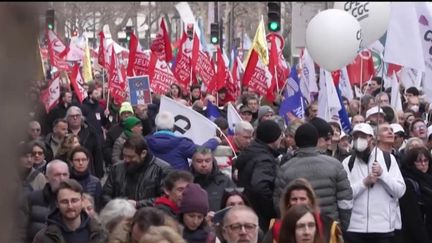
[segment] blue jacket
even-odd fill
[[[164,130],[156,132],[153,135],[145,137],[147,142],[150,150],[155,156],[169,163],[173,168],[177,169],[186,170],[190,170],[188,160],[188,158],[192,158],[193,154],[195,153],[196,149],[199,145],[197,145],[190,139],[186,137],[181,137],[177,136],[171,131]],[[205,142],[202,146],[215,150],[219,143],[214,137]]]

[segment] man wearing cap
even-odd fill
[[[121,134],[123,131],[122,122],[127,118],[135,114],[132,105],[128,102],[123,102],[119,110],[119,122],[110,128],[106,135],[106,138],[103,147],[103,152],[104,160],[107,165],[112,165],[112,159],[113,147],[116,140]],[[140,120],[142,125],[143,135],[146,135],[151,132],[152,128],[150,119],[146,115],[145,110],[142,115],[137,114],[137,116]]]
[[[238,186],[245,188],[245,194],[250,201],[252,208],[256,211],[259,218],[259,223],[260,227],[263,231],[267,231],[269,227],[269,223],[271,219],[276,217],[276,213],[273,207],[268,205],[272,205],[272,199],[274,187],[274,182],[278,168],[278,163],[276,159],[278,155],[277,151],[279,148],[283,137],[282,132],[278,124],[271,120],[260,122],[256,130],[256,137],[251,143],[240,155],[235,162],[235,166],[238,171]]]
[[[377,106],[375,106],[366,111],[366,122],[368,122],[373,126],[375,126],[385,121],[385,114],[383,110],[379,107]]]
[[[348,242],[391,242],[395,229],[400,229],[401,224],[400,219],[400,210],[398,204],[398,199],[402,197],[405,192],[405,184],[398,165],[394,156],[389,153],[382,151],[379,147],[375,148],[373,144],[374,133],[373,128],[368,124],[362,123],[355,126],[353,130],[354,154],[346,158],[342,163],[350,181],[353,193],[353,209],[347,233],[344,238]],[[383,125],[381,131],[379,131],[379,139],[383,141],[386,134],[386,130],[391,130],[390,126]]]
[[[247,122],[251,123],[253,118],[253,113],[251,109],[246,105],[242,105],[244,106],[241,106],[239,110],[239,114],[243,121],[247,121]]]
[[[275,182],[275,187],[273,201],[275,208],[278,208],[281,196],[286,186],[292,181],[300,177],[302,177],[310,181],[315,191],[320,203],[320,208],[323,213],[331,218],[340,222],[343,230],[346,230],[350,217],[352,205],[352,192],[347,175],[340,162],[336,159],[327,155],[320,153],[317,147],[319,134],[317,129],[311,123],[305,123],[296,129],[295,140],[298,149],[295,156],[284,164],[278,172]]]
[[[264,105],[266,106],[261,106],[258,111],[258,120],[257,118],[258,123],[262,122],[263,121],[272,119],[274,115],[274,111],[270,106]]]

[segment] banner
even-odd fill
[[[217,128],[215,124],[205,117],[191,108],[183,105],[165,96],[161,96],[160,107],[159,111],[167,111],[172,113],[175,119],[174,133],[180,136],[184,136],[189,138],[193,140],[196,144],[202,144],[210,139],[215,137]]]
[[[131,33],[130,38],[129,53],[129,57],[127,69],[127,76],[131,77],[134,76],[138,76],[147,75],[149,74],[150,56],[150,51],[145,51],[140,44],[138,39],[134,33]]]
[[[126,82],[125,81],[125,77],[122,73],[118,61],[117,57],[115,54],[114,48],[112,45],[112,51],[111,60],[109,68],[108,73],[109,82],[108,83],[109,91],[112,96],[113,97],[116,104],[121,104],[126,98],[126,94],[127,96],[125,89]]]
[[[259,94],[263,96],[267,94],[267,90],[271,87],[271,82],[272,76],[267,67],[260,59],[257,52],[253,49],[252,50],[245,72],[243,76],[243,87],[249,87]]]
[[[48,46],[49,58],[51,65],[55,67],[60,71],[67,71],[71,70],[69,65],[65,59],[65,57],[69,51],[69,50],[56,34],[51,30],[48,30],[47,34],[48,38]]]
[[[184,32],[182,36],[182,38],[180,42],[180,47],[177,55],[176,62],[175,66],[173,68],[173,72],[176,77],[178,81],[178,83],[182,89],[183,90],[188,90],[190,84],[192,79],[191,77],[192,73],[191,59],[192,57],[192,42],[188,37],[186,33]]]
[[[164,60],[160,60],[155,54],[151,53],[149,69],[150,83],[151,90],[156,94],[163,95],[169,92],[171,84],[177,83],[177,80],[168,65]]]
[[[198,36],[196,32],[195,31],[193,41],[192,56],[191,63],[193,72],[199,76],[206,87],[208,87],[212,82],[216,82],[216,75],[213,62],[212,61],[206,52],[204,52]]]
[[[150,88],[149,77],[148,75],[144,76],[127,77],[128,87],[128,92],[130,100],[131,105],[133,106],[152,103],[151,96]]]

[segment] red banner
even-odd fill
[[[361,51],[362,55],[357,55],[357,56],[352,64],[347,65],[347,70],[350,81],[352,85],[357,84],[364,83],[369,80],[373,77],[375,72],[374,67],[373,58],[371,53],[368,49],[368,51]]]
[[[253,89],[259,94],[263,96],[267,94],[267,91],[271,85],[271,79],[272,77],[266,66],[262,63],[259,59],[258,53],[254,50],[252,50],[243,78],[243,86],[247,86]]]
[[[174,68],[173,72],[178,81],[178,83],[183,90],[188,90],[190,82],[191,82],[191,76],[192,72],[191,68],[192,46],[192,42],[188,38],[186,33],[183,33],[182,39],[181,40],[179,49],[176,60],[176,64]]]
[[[47,89],[41,91],[40,99],[44,105],[45,109],[47,113],[58,103],[60,96],[60,75],[57,71],[57,73],[54,77],[54,78],[50,83]]]
[[[115,54],[114,48],[112,45],[112,50],[110,66],[108,71],[109,83],[108,82],[110,92],[116,104],[120,104],[124,101],[126,97],[125,84],[125,78],[122,74],[119,66],[117,58]]]
[[[86,91],[83,86],[84,84],[85,83],[80,71],[79,65],[80,64],[76,63],[73,68],[72,72],[70,76],[70,80],[76,94],[81,104],[83,101],[87,96],[88,95]]]
[[[160,95],[164,95],[170,91],[170,87],[172,83],[177,83],[177,80],[174,75],[165,61],[160,59],[153,53],[151,53],[149,73],[150,73],[150,85],[153,92]]]
[[[47,34],[48,40],[48,47],[49,57],[51,65],[56,67],[60,71],[69,71],[70,67],[67,61],[65,60],[65,56],[66,56],[69,50],[56,34],[51,30],[48,30]]]
[[[151,51],[155,53],[161,59],[166,61],[164,62],[169,62],[171,61],[173,57],[170,39],[168,33],[165,22],[164,18],[162,18],[159,31],[156,36],[151,45]]]

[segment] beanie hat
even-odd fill
[[[130,137],[132,135],[132,131],[131,129],[135,126],[139,124],[141,124],[141,120],[134,116],[130,116],[122,122],[122,123],[124,130],[125,133],[127,137]]]
[[[333,135],[333,130],[331,126],[323,119],[318,117],[316,117],[312,119],[308,122],[312,125],[317,129],[318,133],[318,138],[325,138]]]
[[[201,213],[205,215],[207,215],[209,208],[208,194],[207,193],[204,189],[202,189],[200,185],[195,183],[189,183],[184,190],[179,210],[181,214],[188,213]]]
[[[266,106],[261,106],[259,109],[258,114],[258,118],[257,116],[258,121],[260,121],[262,117],[268,113],[270,113],[270,112],[274,114],[274,110],[269,106],[265,105]]]
[[[123,102],[121,105],[120,110],[119,108],[119,112],[120,116],[123,112],[131,112],[133,115],[134,113],[132,105],[128,102]]]
[[[318,139],[319,136],[318,131],[312,124],[306,123],[298,127],[296,131],[294,136],[296,144],[299,148],[310,147],[314,147],[317,145]]]
[[[279,126],[275,121],[271,120],[267,120],[260,123],[259,124],[256,130],[256,138],[261,141],[268,144],[274,142],[280,137],[282,132]]]

